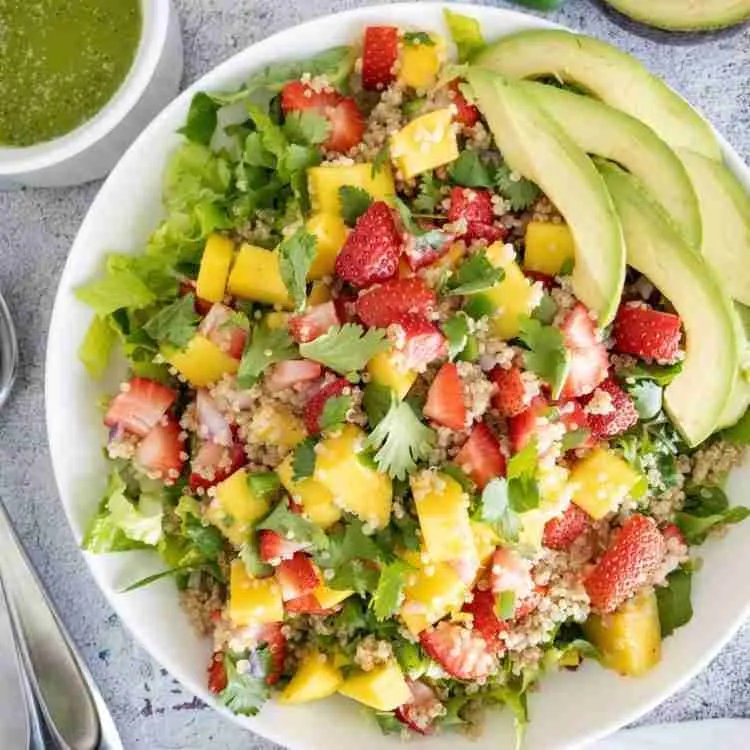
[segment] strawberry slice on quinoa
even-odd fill
[[[464,680],[483,680],[498,667],[496,657],[490,650],[484,637],[479,633],[460,624],[448,621],[442,621],[435,626],[422,631],[420,638],[421,645],[430,657],[438,663],[447,673],[456,678]]]
[[[322,366],[318,363],[305,359],[284,360],[275,364],[266,372],[264,382],[270,392],[276,392],[315,381],[322,375]]]
[[[262,560],[267,563],[278,566],[283,561],[292,559],[296,553],[300,552],[308,547],[308,544],[290,540],[274,531],[267,529],[263,529],[258,532],[258,538],[259,554]]]
[[[411,699],[395,710],[395,717],[412,730],[422,735],[429,735],[434,731],[433,720],[444,713],[443,705],[433,688],[419,680],[415,681],[407,678],[406,682],[411,692]]]
[[[210,440],[201,443],[191,462],[191,472],[189,480],[189,487],[193,491],[205,490],[224,480],[247,463],[247,457],[243,445],[235,439],[231,446],[225,446]]]
[[[134,456],[134,464],[151,478],[161,480],[166,484],[172,484],[179,478],[186,459],[184,434],[179,423],[174,418],[164,417],[160,423],[153,427],[137,446]]]
[[[224,664],[224,652],[218,651],[212,654],[207,670],[208,679],[207,684],[209,690],[212,694],[217,695],[221,693],[227,686],[227,676]]]
[[[478,222],[486,224],[492,224],[494,217],[494,213],[491,198],[491,193],[487,190],[455,186],[451,190],[449,201],[448,218],[449,222],[454,223],[462,219],[467,223],[472,222]]]
[[[321,582],[320,576],[310,557],[303,552],[299,551],[294,553],[290,559],[282,559],[275,572],[276,578],[282,593],[282,599],[286,601],[298,598],[311,593]]]
[[[271,658],[271,670],[266,677],[266,684],[271,685],[277,683],[283,673],[287,649],[287,643],[286,638],[283,633],[283,627],[281,622],[269,623],[262,626],[258,639],[259,645],[265,644],[269,650]]]
[[[459,86],[463,83],[462,79],[455,79],[448,84],[449,96],[451,102],[457,109],[454,119],[461,124],[467,127],[472,127],[480,120],[480,113],[477,107],[469,103],[461,91]]]
[[[144,378],[136,377],[121,385],[120,391],[112,400],[105,415],[104,424],[108,427],[112,428],[120,426],[129,433],[142,437],[146,436],[160,421],[177,399],[177,392],[173,389],[167,387],[156,381]]]
[[[357,301],[356,309],[359,317],[366,326],[385,328],[398,321],[404,314],[412,314],[427,317],[434,312],[436,304],[435,293],[418,277],[392,279],[362,292]]]
[[[607,351],[585,306],[579,303],[568,314],[560,326],[565,345],[570,355],[569,373],[561,391],[561,398],[575,398],[591,393],[608,375],[608,358]]]
[[[289,329],[292,336],[298,343],[304,343],[312,341],[328,332],[332,327],[338,326],[341,322],[335,301],[330,301],[309,307],[302,313],[292,316],[289,321]]]
[[[207,338],[225,353],[236,359],[241,359],[248,337],[248,332],[234,317],[236,313],[229,307],[221,303],[215,303],[199,325],[198,332]]]
[[[513,454],[522,451],[534,437],[543,453],[555,440],[561,440],[565,434],[573,431],[589,429],[587,415],[579,403],[572,400],[551,404],[542,396],[535,396],[526,410],[515,416],[508,419],[508,426],[511,450]],[[590,433],[576,447],[583,448],[592,447],[594,443]]]
[[[310,434],[316,434],[320,432],[320,419],[323,413],[325,406],[329,399],[343,395],[344,391],[351,388],[351,384],[346,378],[339,378],[322,386],[306,403],[303,416],[306,427]]]
[[[485,422],[478,422],[474,426],[468,439],[464,444],[455,459],[455,463],[470,477],[480,490],[486,486],[491,479],[504,476],[506,469],[506,461],[498,440]]]
[[[542,542],[544,546],[551,549],[564,551],[569,549],[577,539],[591,527],[592,520],[588,513],[575,504],[571,502],[560,516],[551,519],[545,524]]]
[[[620,306],[613,327],[614,347],[616,351],[654,360],[665,364],[674,363],[679,357],[681,334],[681,321],[679,316],[655,310],[640,303],[631,303]]]
[[[284,603],[285,609],[288,613],[301,614],[305,614],[321,616],[327,616],[335,613],[341,607],[326,608],[322,607],[315,595],[311,593],[289,600]]]
[[[598,439],[605,439],[624,433],[638,422],[638,413],[633,398],[611,379],[606,379],[593,392],[582,400],[587,417],[587,421],[593,436]]]
[[[464,399],[463,386],[457,367],[454,363],[448,362],[441,367],[430,386],[423,412],[432,421],[455,430],[462,430],[465,426],[467,413]]]
[[[463,612],[470,613],[473,617],[473,629],[484,638],[490,651],[494,653],[502,653],[505,649],[505,644],[500,635],[508,629],[507,623],[498,617],[496,609],[496,601],[495,596],[490,589],[483,589],[475,588],[472,594],[471,601],[465,603],[462,609]]]
[[[494,406],[503,417],[515,417],[527,409],[529,405],[521,370],[517,367],[505,368],[497,366],[490,372],[490,377],[496,386],[496,391],[491,398]]]
[[[395,80],[395,67],[399,52],[399,28],[391,26],[368,26],[365,30],[363,43],[362,58],[362,87],[367,90],[382,90]]]
[[[394,341],[394,345],[398,352],[403,368],[423,372],[429,364],[435,360],[446,356],[448,352],[447,339],[436,325],[420,315],[407,313],[401,316],[394,325],[395,332],[389,329],[389,335]]]

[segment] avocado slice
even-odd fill
[[[685,168],[670,147],[642,122],[602,102],[552,86],[524,80],[520,85],[566,132],[584,151],[618,163],[639,178],[652,195],[657,197],[662,206],[682,230],[690,243],[697,247],[701,245],[701,217],[696,195]]]
[[[735,379],[731,394],[718,423],[718,428],[724,428],[734,425],[745,413],[750,405],[750,338],[750,309],[739,303],[734,302],[734,318],[736,335],[739,343],[740,357],[739,367]]]
[[[498,146],[510,168],[536,183],[553,203],[569,225],[575,241],[575,265],[572,277],[574,294],[596,315],[601,326],[605,326],[613,319],[619,303],[625,275],[625,245],[618,217],[603,181],[588,157],[564,131],[519,86],[488,70],[472,67],[467,71],[467,79],[476,97],[476,102],[488,123]]]
[[[512,78],[535,78],[552,77],[583,89],[597,98],[645,123],[673,148],[686,148],[717,160],[721,159],[720,148],[708,123],[683,99],[633,57],[603,42],[587,36],[554,29],[524,31],[501,38],[478,53],[473,62]]]
[[[725,28],[750,18],[750,3],[746,0],[646,0],[604,0],[611,6],[628,17],[647,25],[668,30],[693,31]]]
[[[628,264],[646,276],[672,303],[682,320],[686,336],[686,351],[682,370],[665,389],[664,400],[666,411],[690,446],[698,445],[717,429],[734,386],[739,364],[739,347],[736,336],[732,303],[716,276],[698,253],[690,247],[669,217],[638,180],[613,164],[601,161],[598,165],[620,215],[628,251]]]

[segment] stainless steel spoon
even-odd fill
[[[16,336],[10,313],[5,301],[0,292],[0,408],[4,404],[10,393],[17,372],[18,354],[18,349]]]

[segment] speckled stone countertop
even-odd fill
[[[125,747],[157,750],[220,747],[272,747],[221,718],[184,690],[133,642],[96,587],[74,543],[56,495],[45,435],[43,400],[43,365],[48,323],[58,279],[76,231],[98,189],[99,183],[76,188],[0,193],[0,284],[16,320],[20,341],[21,368],[14,394],[0,417],[0,493],[64,619],[99,684],[120,729]],[[687,38],[678,46],[664,44],[664,35],[638,36],[618,25],[592,0],[570,0],[551,18],[614,43],[638,56],[704,112],[746,160],[750,159],[750,27],[706,39]],[[185,84],[193,81],[231,55],[266,36],[304,20],[366,4],[360,0],[174,0],[180,12],[185,49]],[[650,722],[716,717],[750,717],[750,627],[746,626],[698,678],[644,720]]]

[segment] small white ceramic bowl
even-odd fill
[[[141,0],[142,26],[141,40],[131,69],[117,92],[96,115],[71,132],[53,140],[22,148],[0,147],[0,191],[24,186],[53,187],[75,185],[105,176],[151,120],[177,93],[182,73],[183,53],[178,19],[171,0]]]
[[[50,325],[46,369],[46,414],[52,461],[61,499],[75,535],[80,541],[105,489],[107,468],[100,449],[107,437],[96,401],[102,394],[115,391],[123,372],[123,363],[116,364],[105,383],[92,383],[76,354],[93,314],[74,298],[73,290],[100,272],[103,257],[108,251],[139,252],[161,217],[162,172],[169,153],[182,141],[175,131],[185,122],[192,95],[199,90],[226,91],[240,86],[251,73],[272,62],[309,56],[333,46],[353,43],[368,24],[392,24],[446,33],[442,14],[444,6],[478,19],[488,40],[527,28],[550,28],[554,25],[529,15],[489,7],[418,2],[365,7],[316,20],[281,32],[247,49],[216,68],[179,97],[144,131],[105,182],[83,223],[64,269]],[[645,677],[625,679],[589,661],[579,671],[554,674],[542,679],[540,689],[529,696],[530,723],[525,750],[557,750],[578,748],[634,720],[676,691],[709,662],[750,613],[750,522],[733,527],[725,539],[700,548],[705,565],[694,581],[694,620],[665,641],[663,661]],[[404,747],[396,736],[383,736],[373,721],[365,719],[355,703],[339,696],[317,703],[287,707],[270,702],[255,719],[234,716],[208,693],[205,674],[212,644],[194,633],[179,606],[174,581],[164,580],[126,594],[119,593],[129,583],[163,568],[152,552],[135,552],[99,556],[85,555],[91,571],[118,615],[147,651],[193,693],[244,727],[293,750],[377,750]],[[454,732],[417,743],[426,750],[495,750],[513,747],[513,729],[509,711],[491,711],[483,736],[474,742]],[[747,497],[750,464],[733,472],[727,492],[734,503]],[[726,163],[750,190],[750,171],[722,138]]]

